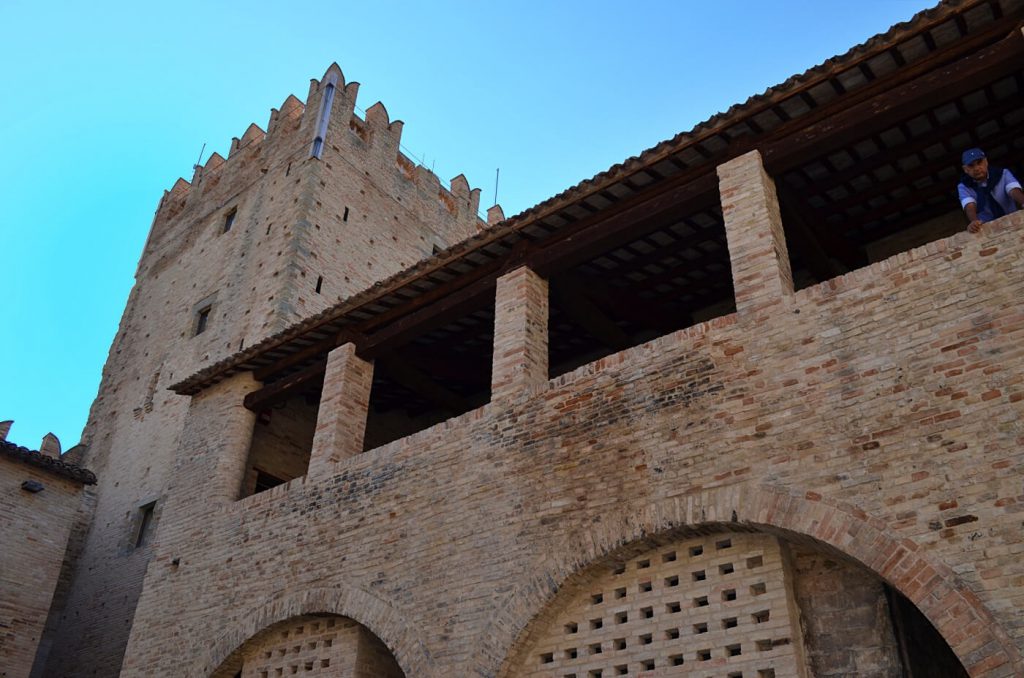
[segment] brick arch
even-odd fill
[[[828,502],[816,493],[795,494],[786,489],[750,484],[711,489],[686,497],[669,498],[647,505],[638,515],[606,515],[604,521],[538,563],[533,576],[515,588],[478,638],[479,653],[474,675],[508,677],[536,622],[543,623],[543,613],[565,587],[583,579],[589,567],[638,549],[644,551],[666,538],[716,530],[740,529],[766,532],[837,552],[861,564],[905,596],[931,621],[972,677],[1009,675],[1024,675],[1024,661],[1012,640],[981,601],[945,564],[928,559],[911,540],[893,536],[885,523],[854,506]]]
[[[387,602],[360,588],[313,588],[300,591],[283,593],[266,602],[254,605],[240,614],[237,622],[221,635],[206,652],[198,658],[183,675],[206,678],[240,656],[242,645],[268,627],[298,616],[319,614],[346,617],[366,627],[385,644],[407,676],[428,675],[433,664],[426,649],[407,625],[401,612]]]

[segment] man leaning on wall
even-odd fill
[[[973,233],[980,231],[982,223],[993,220],[1024,207],[1024,193],[1019,182],[1009,170],[990,165],[984,152],[979,148],[972,148],[963,152],[962,157],[963,174],[958,186],[959,198],[969,223],[968,230]]]

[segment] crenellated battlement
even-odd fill
[[[324,149],[344,154],[346,162],[371,175],[377,169],[379,186],[387,186],[395,179],[408,184],[407,191],[418,193],[420,201],[437,203],[420,205],[419,211],[425,215],[443,209],[468,235],[488,226],[478,215],[480,189],[471,189],[465,175],[453,177],[446,188],[432,171],[416,162],[400,150],[404,121],[392,120],[383,102],[374,102],[361,117],[356,108],[359,82],[347,82],[339,65],[333,62],[321,79],[311,79],[305,102],[292,94],[285,99],[280,108],[272,109],[265,129],[252,122],[241,136],[232,138],[226,158],[214,152],[205,163],[196,165],[190,182],[181,177],[165,192],[158,209],[154,227],[160,241],[166,236],[166,228],[157,228],[186,211],[208,212],[218,208],[217,202],[240,192],[276,167],[291,168],[295,163],[317,158],[313,148],[321,137]],[[325,106],[325,96],[331,92],[329,107]]]

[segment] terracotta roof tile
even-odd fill
[[[0,440],[0,453],[6,456],[22,462],[77,481],[85,485],[91,485],[96,484],[97,480],[95,475],[92,471],[44,454],[14,444],[7,441]]]

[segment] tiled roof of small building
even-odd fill
[[[0,439],[0,453],[6,456],[22,462],[77,481],[85,485],[95,485],[97,481],[95,474],[90,470],[65,462],[58,458],[52,457]]]

